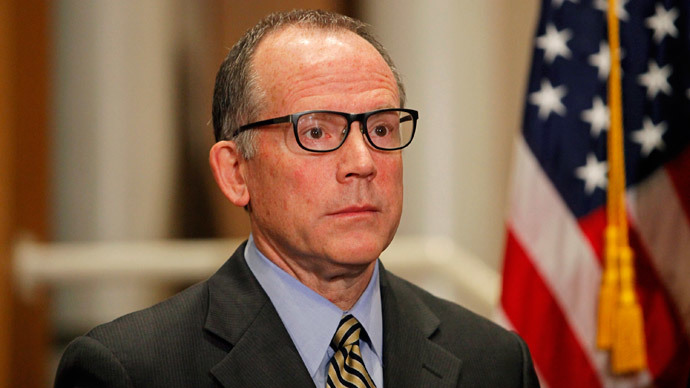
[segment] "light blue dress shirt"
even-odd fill
[[[362,356],[368,371],[377,388],[383,388],[383,333],[378,261],[368,286],[361,297],[349,311],[343,311],[331,302],[306,286],[274,264],[259,251],[250,235],[245,251],[245,259],[250,269],[270,299],[287,330],[316,386],[320,388],[326,387],[326,377],[328,370],[328,363],[334,352],[329,345],[343,314],[350,313],[361,323],[369,338],[369,342],[361,340],[360,345]]]

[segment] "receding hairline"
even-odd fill
[[[307,22],[282,25],[269,31],[257,42],[250,55],[248,68],[250,77],[256,81],[259,81],[252,86],[259,92],[257,96],[266,97],[262,92],[266,92],[261,87],[266,80],[262,80],[255,67],[257,55],[261,53],[271,39],[279,39],[279,35],[283,34],[292,30],[301,33],[305,32],[314,36],[341,35],[347,35],[366,44],[371,50],[371,54],[376,56],[386,68],[391,79],[396,85],[396,94],[398,95],[399,103],[403,103],[400,95],[401,91],[394,71],[378,49],[369,41],[356,32],[343,26],[333,25],[322,26]],[[289,37],[288,41],[293,41]],[[261,103],[261,101],[256,102]]]

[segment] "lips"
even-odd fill
[[[361,205],[349,206],[338,210],[330,214],[334,216],[361,215],[370,213],[379,212],[380,210],[376,207],[372,205]]]

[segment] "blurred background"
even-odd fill
[[[398,236],[441,236],[498,274],[504,247],[504,229],[513,141],[519,130],[538,7],[538,0],[426,0],[283,0],[279,1],[87,0],[1,0],[0,9],[0,387],[43,387],[51,385],[57,359],[65,344],[94,325],[156,302],[190,283],[184,279],[152,284],[134,278],[112,280],[105,274],[91,281],[64,277],[64,282],[21,281],[14,258],[25,242],[63,248],[69,257],[70,247],[93,247],[102,242],[121,244],[123,256],[136,242],[245,238],[249,232],[246,214],[228,203],[214,185],[207,162],[208,150],[213,142],[210,109],[215,72],[226,53],[243,32],[269,12],[297,8],[323,8],[354,16],[370,23],[400,69],[407,87],[408,107],[420,110],[420,125],[413,145],[405,151],[405,205]],[[235,245],[221,242],[217,249],[217,266],[233,252]],[[35,271],[50,266],[48,255]],[[109,260],[96,253],[89,261]],[[194,249],[185,260],[195,261]]]

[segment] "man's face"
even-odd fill
[[[257,154],[246,162],[244,173],[251,203],[252,232],[258,247],[270,258],[326,276],[338,276],[340,271],[353,267],[369,266],[390,243],[398,226],[401,214],[403,192],[401,151],[375,151],[359,131],[360,123],[353,123],[351,132],[342,147],[333,152],[318,154],[302,150],[295,142],[291,124],[283,124],[257,129]],[[258,46],[253,61],[259,87],[265,92],[264,107],[259,119],[268,119],[302,111],[319,109],[358,113],[400,106],[396,80],[380,54],[365,40],[350,31],[325,32],[290,27],[266,37]]]

